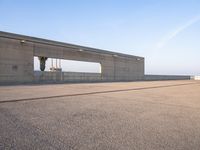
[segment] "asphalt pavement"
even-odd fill
[[[75,84],[30,85],[6,86],[0,86],[0,149],[18,149],[22,150],[33,149],[49,149],[90,150],[168,150],[176,149],[177,150],[200,150],[200,81],[195,81],[165,81],[143,82],[129,82],[107,83]]]

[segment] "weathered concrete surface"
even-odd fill
[[[33,61],[33,56],[39,56],[51,58],[74,60],[90,62],[96,62],[101,64],[101,81],[125,81],[142,80],[144,75],[144,58],[142,57],[135,56],[118,53],[92,48],[70,44],[54,41],[42,39],[26,36],[3,32],[0,31],[0,83],[34,82]]]
[[[58,83],[69,82],[100,82],[102,81],[102,77],[101,73],[94,73],[76,72],[59,72],[39,71],[34,71],[34,82],[37,83],[50,83],[54,82]]]
[[[0,149],[76,149],[89,150],[97,149],[101,150],[108,149],[130,150],[137,149],[147,150],[174,149],[189,149],[198,150],[200,146],[200,81],[157,81],[155,82],[103,83],[93,84],[74,84],[52,85],[16,86],[0,86]]]
[[[29,44],[25,44],[21,45],[19,41],[12,39],[7,39],[0,37],[0,84],[4,82],[4,83],[21,82],[28,82],[33,80],[33,46]],[[0,34],[1,36],[1,31]]]
[[[55,72],[43,71],[45,72],[38,71],[34,71],[34,82],[39,83],[53,83],[58,82],[56,83],[71,82],[99,82],[104,81],[103,77],[101,73],[90,73],[72,72]],[[155,81],[172,80],[188,80],[193,79],[197,80],[197,76],[195,79],[195,77],[191,78],[190,76],[178,75],[144,75],[143,81]],[[131,79],[130,78],[126,78],[126,81],[131,81]]]
[[[147,75],[147,73],[144,77],[144,80],[147,81],[155,81],[170,80],[190,80],[191,78],[191,76],[181,75]]]

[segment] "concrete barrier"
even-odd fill
[[[55,72],[43,71],[45,72],[39,71],[34,71],[34,82],[37,83],[46,82],[44,83],[57,82],[96,82],[101,81],[101,74],[99,73],[91,73],[75,72]]]
[[[145,75],[144,78],[145,81],[152,81],[167,80],[190,80],[191,77],[189,76],[173,75]]]
[[[34,82],[36,83],[47,82],[45,83],[52,82],[94,82],[107,81],[102,77],[101,73],[93,73],[75,72],[50,72],[48,71],[44,72],[38,71],[34,71]],[[189,80],[192,78],[189,76],[171,75],[145,75],[144,78],[139,78],[138,81],[150,81],[175,80]],[[200,81],[200,77],[194,77],[195,80],[199,79]],[[128,80],[128,78],[127,77],[127,81],[133,81],[132,79]],[[112,76],[111,78],[113,78]],[[111,81],[110,79],[109,81]]]

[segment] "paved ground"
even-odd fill
[[[159,81],[155,82],[138,82],[116,83],[80,84],[45,85],[21,86],[0,86],[0,149],[69,149],[92,150],[96,149],[103,150],[127,150],[140,149],[144,150],[169,149],[174,149],[178,150],[187,149],[200,149],[200,82],[194,81]]]

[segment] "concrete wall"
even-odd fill
[[[100,73],[92,73],[70,72],[48,72],[44,71],[44,72],[39,71],[35,71],[34,74],[34,81],[37,83],[43,82],[47,83],[56,82],[100,82],[102,80],[101,75]]]
[[[14,34],[4,32],[0,32],[0,83],[35,82],[37,77],[34,73],[33,68],[33,56],[43,56],[51,58],[56,58],[81,61],[94,62],[100,63],[102,71],[101,76],[101,81],[127,81],[142,80],[144,76],[144,58],[142,57],[135,56],[118,53],[86,47],[48,40]],[[82,77],[86,80],[85,73]],[[87,73],[86,76],[88,75],[88,79],[91,77]],[[99,80],[99,77],[96,77],[96,80]],[[45,77],[47,73],[43,73]]]
[[[8,41],[8,39],[0,37],[0,83],[3,82],[25,82],[32,81],[33,79],[33,46],[30,44],[25,44],[21,45],[18,40],[10,39]]]
[[[148,81],[152,81],[167,80],[190,80],[190,76],[186,76],[176,75],[145,75],[144,78],[144,80]]]

